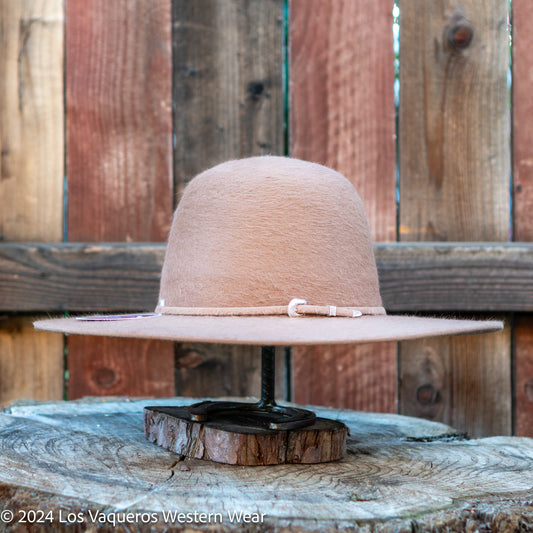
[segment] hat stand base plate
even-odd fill
[[[254,404],[239,404],[252,406],[252,412],[240,409],[210,409],[209,419],[200,421],[192,420],[191,412],[196,406],[180,407],[144,407],[145,434],[147,439],[166,449],[183,456],[229,464],[251,466],[295,463],[304,464],[312,464],[339,460],[346,455],[346,440],[348,429],[342,422],[321,418],[315,418],[307,426],[281,430],[269,428],[264,419],[268,417],[268,413],[258,414]],[[289,408],[295,411],[311,413],[303,410]]]

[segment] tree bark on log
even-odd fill
[[[147,405],[185,405],[198,401],[184,398],[157,400],[113,400],[46,403],[10,406],[0,413],[0,509],[14,514],[0,514],[0,531],[176,531],[188,530],[218,532],[240,531],[297,532],[350,531],[372,532],[451,531],[528,531],[533,527],[533,439],[513,437],[495,437],[468,441],[447,425],[401,416],[316,408],[317,416],[343,421],[349,428],[346,458],[337,462],[308,465],[292,464],[250,467],[232,466],[195,459],[184,459],[147,441],[143,433],[143,407]],[[29,511],[42,510],[41,523],[21,522],[35,517]]]
[[[186,457],[214,461],[227,464],[251,466],[285,464],[314,464],[339,460],[346,455],[346,443],[347,427],[338,421],[317,417],[312,424],[303,428],[286,431],[269,429],[256,426],[245,425],[237,420],[235,416],[229,417],[223,413],[205,422],[197,422],[188,420],[187,408],[149,406],[144,409],[145,431],[146,438],[164,448]]]

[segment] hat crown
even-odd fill
[[[284,157],[265,156],[226,162],[201,173],[189,183],[174,215],[161,277],[160,298],[167,307],[246,307],[286,305],[292,299],[298,297],[317,305],[376,307],[381,305],[377,273],[368,224],[361,199],[349,181],[339,173],[321,165]]]

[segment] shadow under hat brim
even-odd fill
[[[41,320],[34,322],[35,329],[68,334],[89,335],[194,342],[259,345],[360,344],[374,342],[404,340],[438,336],[492,332],[503,329],[502,321],[487,320],[483,321],[396,315],[364,316],[356,318],[329,317],[245,316],[190,316],[159,315],[125,320],[85,321],[74,318],[64,318]]]

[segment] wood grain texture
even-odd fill
[[[266,154],[283,155],[282,33],[282,0],[204,0],[200,2],[177,0],[173,2],[173,41],[175,125],[176,140],[175,157],[175,186],[179,196],[188,181],[201,171],[225,160]]]
[[[172,77],[170,0],[148,2],[120,0],[115,2],[73,0],[66,3],[66,73],[68,212],[68,239],[73,240],[98,241],[161,241],[166,239],[173,209],[171,81]],[[172,381],[173,347],[171,343],[161,343],[155,346],[146,341],[129,342],[79,337],[69,343],[68,365],[71,380],[68,388],[71,398],[87,394],[109,394],[110,388],[119,390],[121,394],[167,395],[173,390]],[[95,374],[107,375],[110,367],[118,377],[110,384],[91,378]],[[152,350],[158,350],[156,364],[146,355]]]
[[[198,2],[175,0],[172,5],[173,35],[174,128],[176,139],[174,158],[175,190],[179,199],[186,184],[198,173],[225,160],[264,154],[283,155],[283,133],[282,46],[283,6],[281,0],[205,0]],[[253,347],[224,347],[213,345],[186,346],[177,347],[177,390],[179,394],[195,395],[208,394],[252,394],[257,392],[259,385],[260,358]]]
[[[42,2],[1,0],[0,5],[0,144],[1,151],[0,178],[0,240],[19,241],[61,241],[63,236],[63,147],[64,143],[63,120],[63,4],[61,0]]]
[[[0,248],[0,309],[20,311],[119,311],[123,310],[142,311],[154,311],[157,302],[160,274],[166,246],[161,243],[145,244],[107,243],[1,243]]]
[[[58,400],[63,398],[64,389],[63,350],[63,335],[59,334],[34,331],[31,317],[0,318],[0,402],[5,403],[16,399],[25,398],[37,400]]]
[[[513,238],[517,241],[533,241],[533,224],[531,220],[531,214],[533,207],[533,101],[531,97],[531,90],[533,79],[533,60],[531,54],[533,43],[533,36],[529,28],[533,15],[527,0],[514,0],[512,5],[513,17],[513,124]],[[515,320],[514,341],[514,413],[515,431],[516,435],[533,436],[533,323],[528,315],[518,315]]]
[[[437,243],[417,243],[408,242],[391,245],[381,244],[375,245],[375,254],[378,266],[381,292],[387,311],[427,311],[431,310],[454,311],[529,311],[533,309],[531,298],[533,288],[527,280],[531,268],[529,264],[533,257],[533,245],[529,243],[487,243],[465,242]]]
[[[513,332],[514,360],[514,434],[521,436],[533,437],[533,321],[530,315],[518,315],[515,319]]]
[[[368,217],[373,238],[380,241],[394,241],[396,237],[395,164],[395,116],[393,90],[392,4],[387,0],[366,3],[363,10],[357,2],[332,0],[291,0],[289,26],[290,61],[289,78],[290,111],[289,150],[291,156],[325,164],[342,173],[353,183],[363,200]],[[367,347],[341,347],[328,349],[300,347],[293,350],[294,374],[294,394],[297,401],[381,411],[396,411],[396,345],[391,342]],[[365,361],[370,357],[374,364],[369,377],[361,378],[369,370]],[[368,379],[362,387],[362,379]]]
[[[231,395],[246,396],[260,395],[261,381],[261,346],[247,346],[198,343],[176,343],[176,393],[182,396],[227,396]],[[275,353],[275,376],[276,398],[284,399],[288,397],[289,393],[286,377],[286,365],[285,348],[276,346]]]
[[[160,273],[164,256],[165,245],[161,243],[105,243],[101,244],[81,243],[1,243],[0,248],[0,310],[31,311],[122,311],[153,310],[157,300]],[[533,243],[465,243],[379,243],[374,246],[380,281],[380,291],[387,311],[530,311],[533,307]]]
[[[292,387],[294,401],[301,404],[319,404],[327,406],[379,412],[396,412],[398,408],[397,401],[397,343],[379,343],[379,347],[372,344],[357,346],[314,346],[293,348],[293,364]]]
[[[530,215],[533,208],[533,103],[531,96],[531,89],[533,81],[533,59],[531,53],[533,45],[533,36],[530,29],[533,18],[530,4],[525,0],[514,0],[512,5],[513,17],[512,37],[513,49],[513,82],[512,86],[513,98],[513,132],[513,177],[514,181],[513,208],[514,213],[513,238],[517,241],[533,241],[533,226]]]
[[[400,145],[400,239],[406,241],[447,241],[454,240],[507,241],[509,237],[509,180],[510,158],[509,133],[509,97],[507,89],[507,71],[509,60],[507,15],[508,2],[504,0],[481,4],[470,0],[458,4],[450,0],[429,1],[417,0],[403,5],[401,10],[399,139]],[[435,355],[439,363],[425,363],[425,357],[420,358],[420,344],[402,343],[400,373],[402,388],[400,404],[402,413],[433,416],[446,421],[450,415],[456,425],[474,435],[508,434],[511,430],[510,381],[510,339],[507,331],[484,339],[439,340],[424,342],[424,349]],[[426,384],[434,378],[447,383],[448,375],[452,381],[440,391],[440,407],[435,411],[422,403],[436,399]],[[474,32],[470,44],[458,49],[449,46],[453,27]],[[486,372],[491,368],[498,369],[499,376]]]
[[[166,239],[170,224],[173,205],[171,164],[172,154],[170,2],[165,0],[157,2],[119,0],[114,2],[73,0],[66,3],[66,73],[68,212],[68,239],[74,241],[161,241]]]
[[[87,396],[151,396],[160,397],[174,394],[174,370],[173,343],[169,341],[150,341],[112,338],[94,339],[76,335],[67,338],[69,374],[67,389],[69,399],[75,399]]]
[[[533,446],[531,439],[504,437],[468,441],[454,438],[457,432],[442,424],[393,415],[381,415],[337,410],[317,409],[319,416],[341,419],[350,429],[347,458],[339,462],[316,465],[287,465],[246,468],[196,460],[183,460],[147,441],[143,433],[142,407],[155,400],[136,401],[74,402],[12,407],[0,415],[0,441],[3,452],[0,458],[0,500],[3,509],[41,508],[83,513],[80,529],[111,530],[109,523],[92,523],[88,511],[114,513],[121,510],[155,512],[157,521],[148,525],[128,524],[139,531],[182,530],[188,528],[210,532],[249,531],[325,531],[400,532],[437,530],[444,531],[525,531],[533,516],[531,501]],[[182,512],[210,512],[223,514],[219,522],[179,524],[176,519],[165,522],[162,512],[171,510]],[[228,510],[264,514],[262,524],[230,522]],[[177,404],[193,403],[193,399],[172,399]],[[56,513],[55,530],[67,526],[58,523]],[[163,406],[168,399],[154,402]]]
[[[511,369],[508,356],[511,336],[510,324],[507,322],[504,330],[494,334],[463,337],[449,337],[402,342],[400,352],[401,383],[400,394],[401,413],[412,416],[418,416],[447,423],[473,437],[496,435],[510,435],[512,431],[511,416],[512,391],[511,384]]]
[[[0,241],[61,241],[63,237],[64,118],[63,105],[63,2],[59,0],[43,2],[1,0],[0,5]],[[62,335],[35,333],[29,320],[14,318],[0,321],[0,402],[22,397],[40,399],[60,399],[63,395],[63,342]]]
[[[510,168],[509,129],[509,97],[507,89],[507,71],[509,59],[507,13],[508,3],[504,0],[480,4],[474,0],[461,2],[463,15],[473,26],[474,35],[470,46],[461,51],[450,51],[443,42],[445,30],[454,14],[462,12],[453,0],[426,1],[416,0],[401,6],[401,36],[399,131],[401,149],[399,154],[400,174],[400,241],[451,241],[455,240],[504,241],[509,240],[509,172]]]
[[[349,0],[291,0],[289,25],[290,55],[289,85],[290,155],[330,166],[343,174],[353,183],[364,202],[374,241],[396,241],[395,156],[395,134],[393,85],[394,81],[392,30],[392,3],[388,0],[379,0],[367,3],[362,10],[360,3]]]

